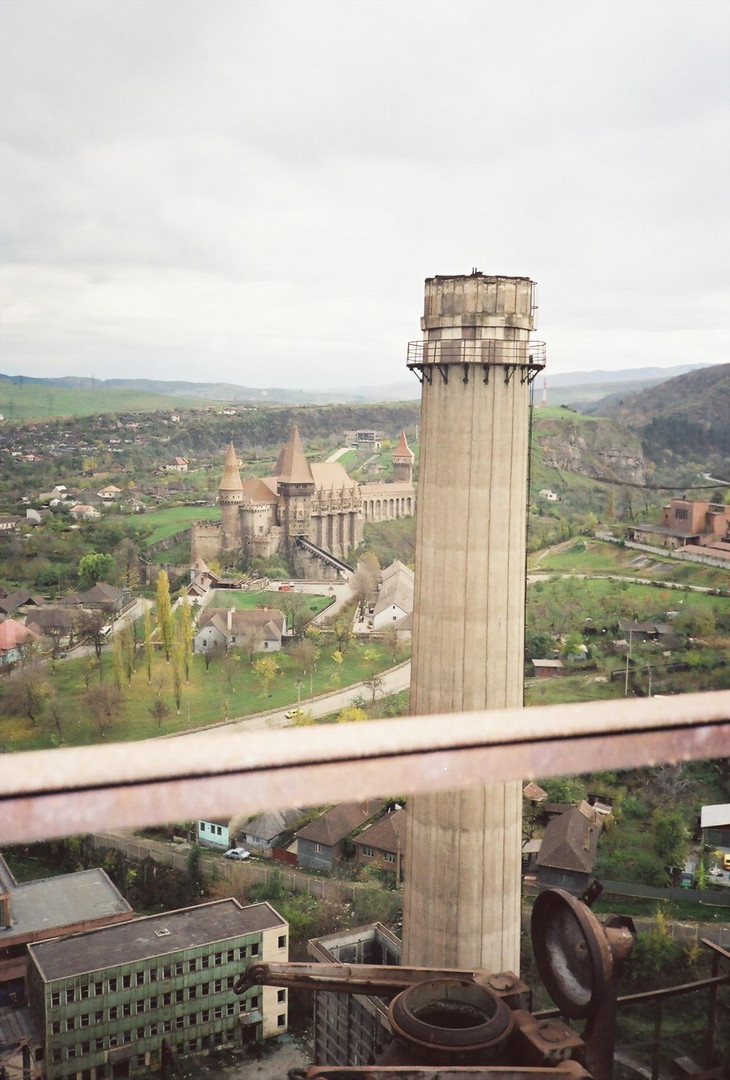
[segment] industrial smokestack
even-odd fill
[[[415,715],[515,707],[523,704],[523,669],[529,394],[529,383],[544,365],[544,345],[529,339],[533,326],[533,282],[527,278],[490,277],[474,270],[472,274],[426,279],[423,340],[409,344],[409,365],[422,382],[420,483],[418,497],[411,708]],[[417,795],[408,800],[403,963],[409,966],[482,967],[492,971],[519,970],[521,835],[521,790],[519,781],[454,792]]]

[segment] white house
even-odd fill
[[[380,590],[373,610],[372,623],[373,630],[382,630],[395,627],[413,611],[414,579],[413,571],[397,560],[382,571]]]
[[[254,652],[274,652],[281,650],[281,641],[286,629],[285,617],[280,610],[273,608],[241,609],[221,609],[207,608],[202,614],[200,628],[194,638],[194,653],[199,654],[236,647]]]
[[[230,845],[229,840],[229,830],[228,821],[223,819],[215,819],[207,820],[199,819],[197,825],[198,842],[202,845],[219,849],[228,850]]]

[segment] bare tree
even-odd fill
[[[124,697],[122,692],[113,685],[106,683],[102,683],[90,688],[85,695],[85,703],[91,717],[101,736],[104,737],[107,731],[112,725],[114,721],[122,716],[124,707]]]

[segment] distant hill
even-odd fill
[[[248,387],[227,383],[213,383],[152,379],[100,379],[70,376],[54,378],[0,375],[0,410],[7,418],[46,417],[57,415],[87,415],[104,412],[151,411],[168,408],[188,408],[207,404],[296,405],[359,404],[417,401],[420,397],[420,384],[415,376],[396,383],[378,386],[368,385],[348,389],[332,388],[326,390],[273,387],[266,388]],[[700,365],[686,365],[680,368],[648,368],[618,371],[587,371],[547,376],[550,404],[566,404],[588,411],[593,404],[613,393],[622,395],[631,394]],[[540,401],[542,382],[540,378],[535,382],[535,401]]]
[[[590,410],[594,414],[618,420],[640,435],[646,455],[656,460],[665,450],[699,462],[703,455],[730,455],[730,364],[709,366],[668,380],[638,393],[610,395]]]

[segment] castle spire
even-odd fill
[[[314,479],[311,468],[305,456],[296,424],[292,424],[289,439],[281,451],[276,466],[275,473],[280,483],[297,484],[314,484]]]
[[[239,472],[237,455],[231,440],[225,458],[223,474],[219,488],[219,492],[223,493],[238,492],[242,492],[242,484]]]
[[[406,457],[413,460],[415,456],[409,446],[407,442],[405,431],[402,429],[399,442],[393,453],[393,457]]]

